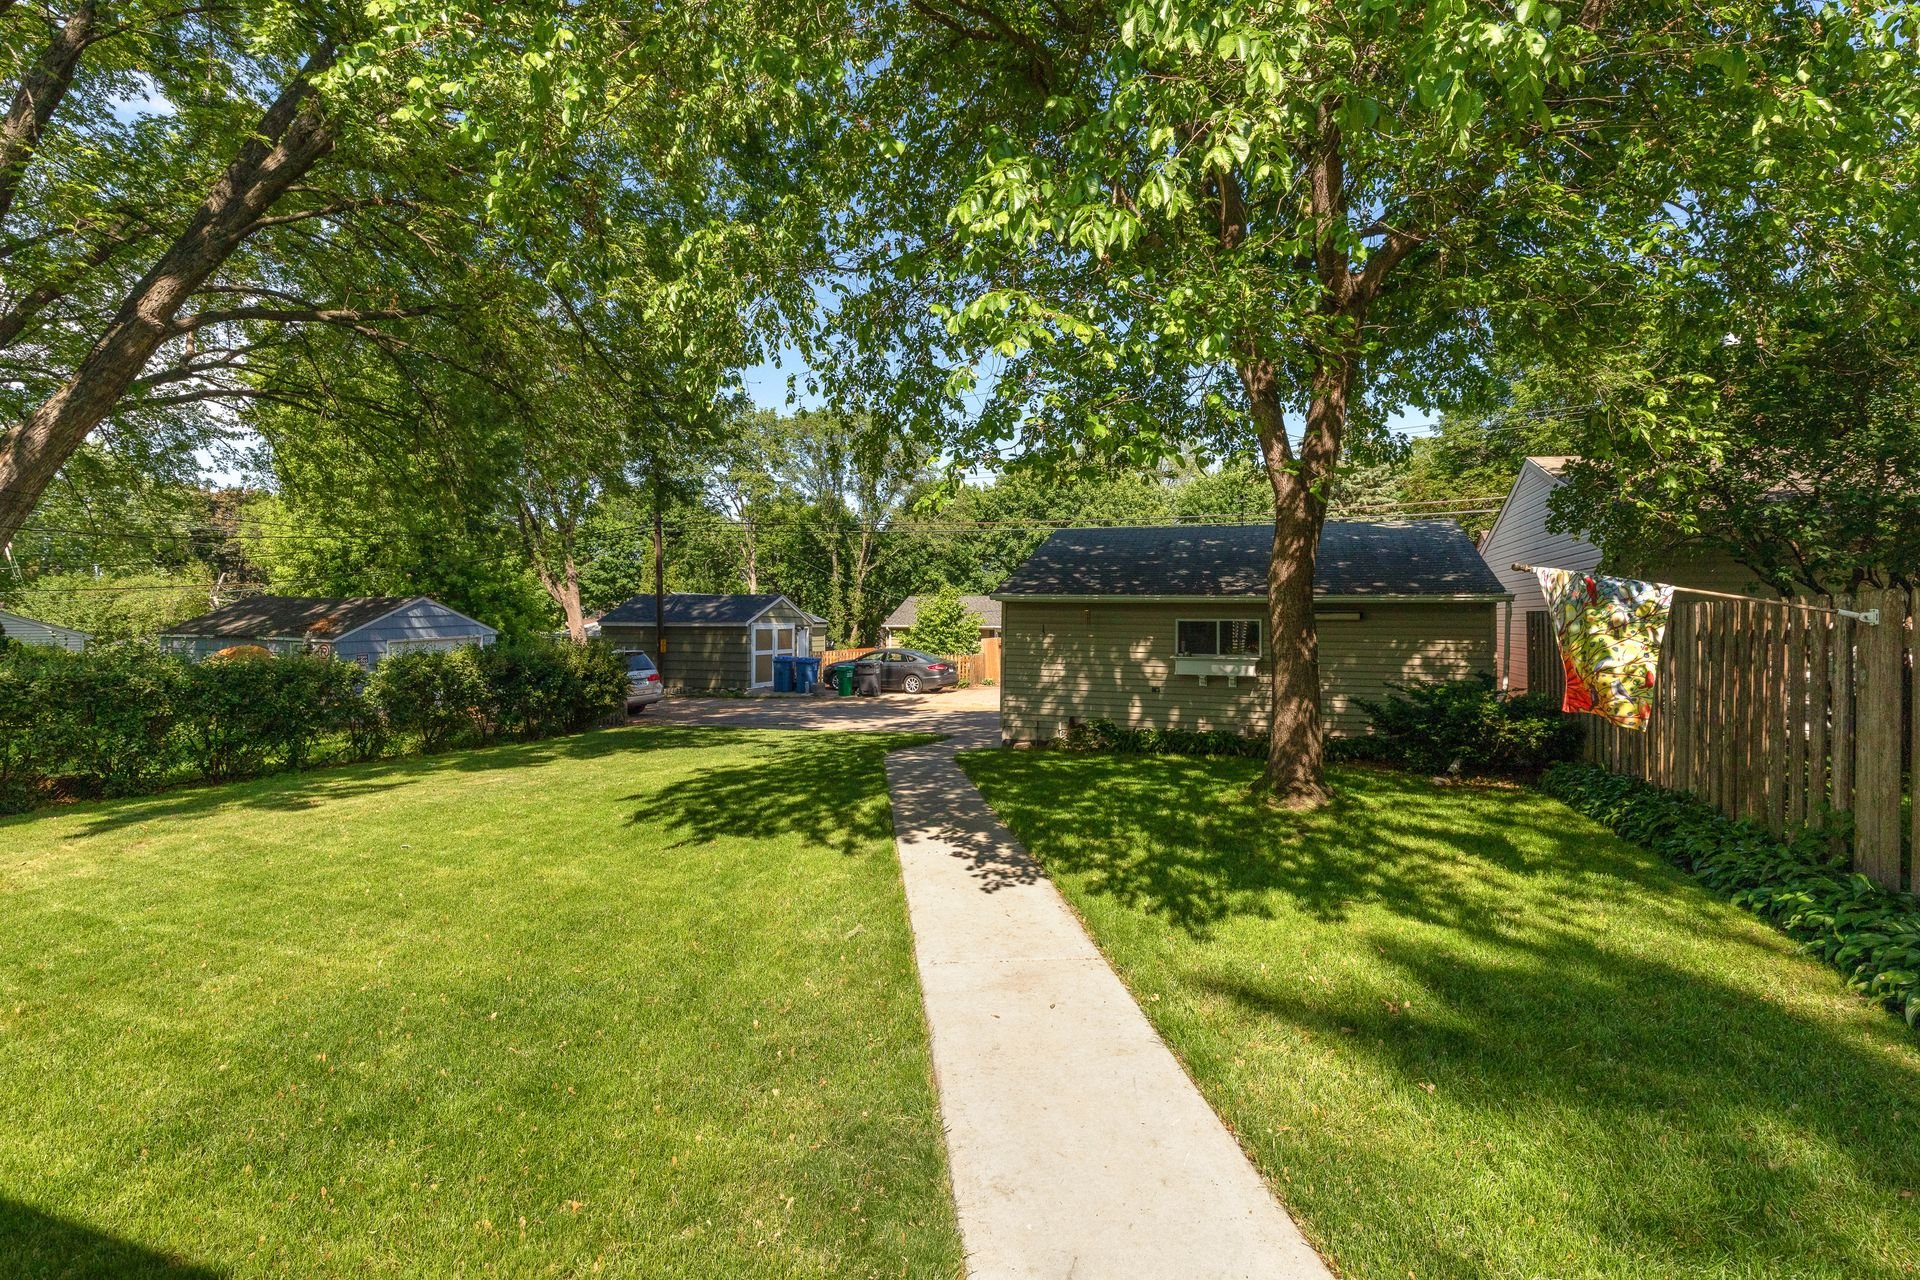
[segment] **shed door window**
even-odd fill
[[[770,626],[756,626],[752,629],[752,667],[751,684],[755,687],[770,685],[773,680],[773,659],[775,652],[775,630]]]
[[[1252,619],[1211,619],[1207,620],[1182,620],[1177,623],[1177,656],[1259,656],[1261,623]]]

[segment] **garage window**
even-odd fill
[[[1177,656],[1259,656],[1261,623],[1251,619],[1179,620],[1176,625]]]

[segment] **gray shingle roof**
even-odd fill
[[[777,602],[793,603],[780,594],[714,594],[668,593],[665,599],[665,626],[743,626]],[[599,620],[602,625],[629,626],[652,626],[655,622],[655,596],[649,593],[631,598],[602,615]],[[816,622],[825,621],[808,614]]]
[[[1270,525],[1181,525],[1143,528],[1073,529],[1056,531],[1001,585],[998,596],[1072,596],[1263,597],[1273,534]],[[1448,520],[1380,523],[1328,521],[1322,535],[1314,590],[1320,596],[1505,596],[1505,590],[1460,528]]]
[[[379,597],[327,598],[256,595],[168,628],[166,636],[207,636],[233,638],[296,637],[337,638],[366,625],[422,597]]]
[[[999,629],[1002,625],[1002,604],[991,596],[963,594],[960,599],[964,607],[979,616],[982,628]],[[914,625],[922,596],[910,596],[883,621],[883,626],[890,629],[905,629]]]

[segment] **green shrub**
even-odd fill
[[[182,748],[189,762],[210,782],[251,776],[272,767],[299,770],[310,766],[317,743],[342,739],[348,758],[363,759],[376,755],[385,735],[379,717],[365,696],[366,674],[357,666],[315,654],[277,658],[263,655],[214,658],[189,669],[179,704]]]
[[[0,651],[0,814],[23,812],[33,805],[45,786],[46,750],[40,723],[41,700],[38,695],[38,682],[46,666],[59,659],[52,656],[60,651],[29,647],[10,640]]]
[[[1769,921],[1842,972],[1853,989],[1881,1001],[1914,1024],[1920,1021],[1920,900],[1880,888],[1832,858],[1830,833],[1811,829],[1785,841],[1749,821],[1735,822],[1692,798],[1587,765],[1560,764],[1543,778],[1543,790],[1629,839],[1689,871],[1708,886]]]
[[[179,696],[187,677],[185,663],[150,646],[131,643],[91,647],[81,654],[42,649],[37,652],[46,660],[33,675],[36,732],[45,773],[60,777],[70,789],[84,794],[127,795],[143,793],[176,769],[179,759],[174,740]]]
[[[598,642],[585,646],[561,646],[572,673],[566,716],[558,731],[578,732],[619,720],[625,713],[628,679],[624,659],[608,645]]]
[[[623,708],[627,677],[620,657],[601,644],[581,648],[540,640],[491,648],[396,654],[370,675],[354,664],[315,655],[275,658],[263,652],[208,660],[198,665],[140,644],[95,646],[82,653],[15,645],[0,647],[0,813],[25,811],[54,791],[88,795],[136,795],[183,776],[221,781],[311,766],[319,755],[363,761],[383,754],[394,732],[417,738],[421,750],[435,751],[459,741],[540,737],[578,731],[606,722]]]
[[[394,732],[418,735],[424,750],[433,751],[457,741],[529,740],[583,730],[607,721],[624,707],[627,677],[620,657],[603,644],[579,646],[536,638],[485,647],[395,654],[377,667],[371,685],[372,697]]]
[[[1540,695],[1502,696],[1489,676],[1479,675],[1464,680],[1397,685],[1385,701],[1356,700],[1370,717],[1372,732],[1367,737],[1348,740],[1338,753],[1346,758],[1371,759],[1424,773],[1464,772],[1469,774],[1534,772],[1574,756],[1580,743],[1580,725]]]
[[[547,724],[564,715],[569,674],[554,643],[530,640],[498,644],[475,651],[474,657],[484,693],[475,710],[476,729],[483,742],[501,738],[530,739],[544,736]]]
[[[445,651],[410,651],[391,655],[376,666],[369,683],[369,693],[393,732],[417,736],[423,751],[434,752],[470,734],[479,736],[479,722],[490,697],[472,648]]]
[[[187,759],[206,780],[221,781],[250,776],[262,770],[277,733],[276,719],[283,714],[275,668],[280,660],[269,655],[214,658],[188,668],[177,706],[181,742]]]
[[[1215,756],[1265,759],[1268,753],[1268,739],[1237,734],[1222,730],[1206,731],[1123,728],[1108,720],[1093,720],[1071,726],[1056,741],[1065,750],[1110,752],[1115,754]]]
[[[578,646],[537,638],[483,648],[474,654],[487,692],[479,710],[479,728],[484,738],[505,737],[526,740],[579,731],[604,722],[624,707],[627,677],[622,659],[603,643]]]
[[[939,655],[961,655],[978,653],[980,646],[981,617],[965,605],[958,590],[950,585],[943,585],[920,599],[915,622],[902,639],[909,647]]]

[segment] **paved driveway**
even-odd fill
[[[1000,739],[998,687],[971,687],[942,693],[914,695],[891,693],[876,697],[669,697],[637,716],[634,723],[782,729],[934,732],[952,736],[960,747],[998,746]]]

